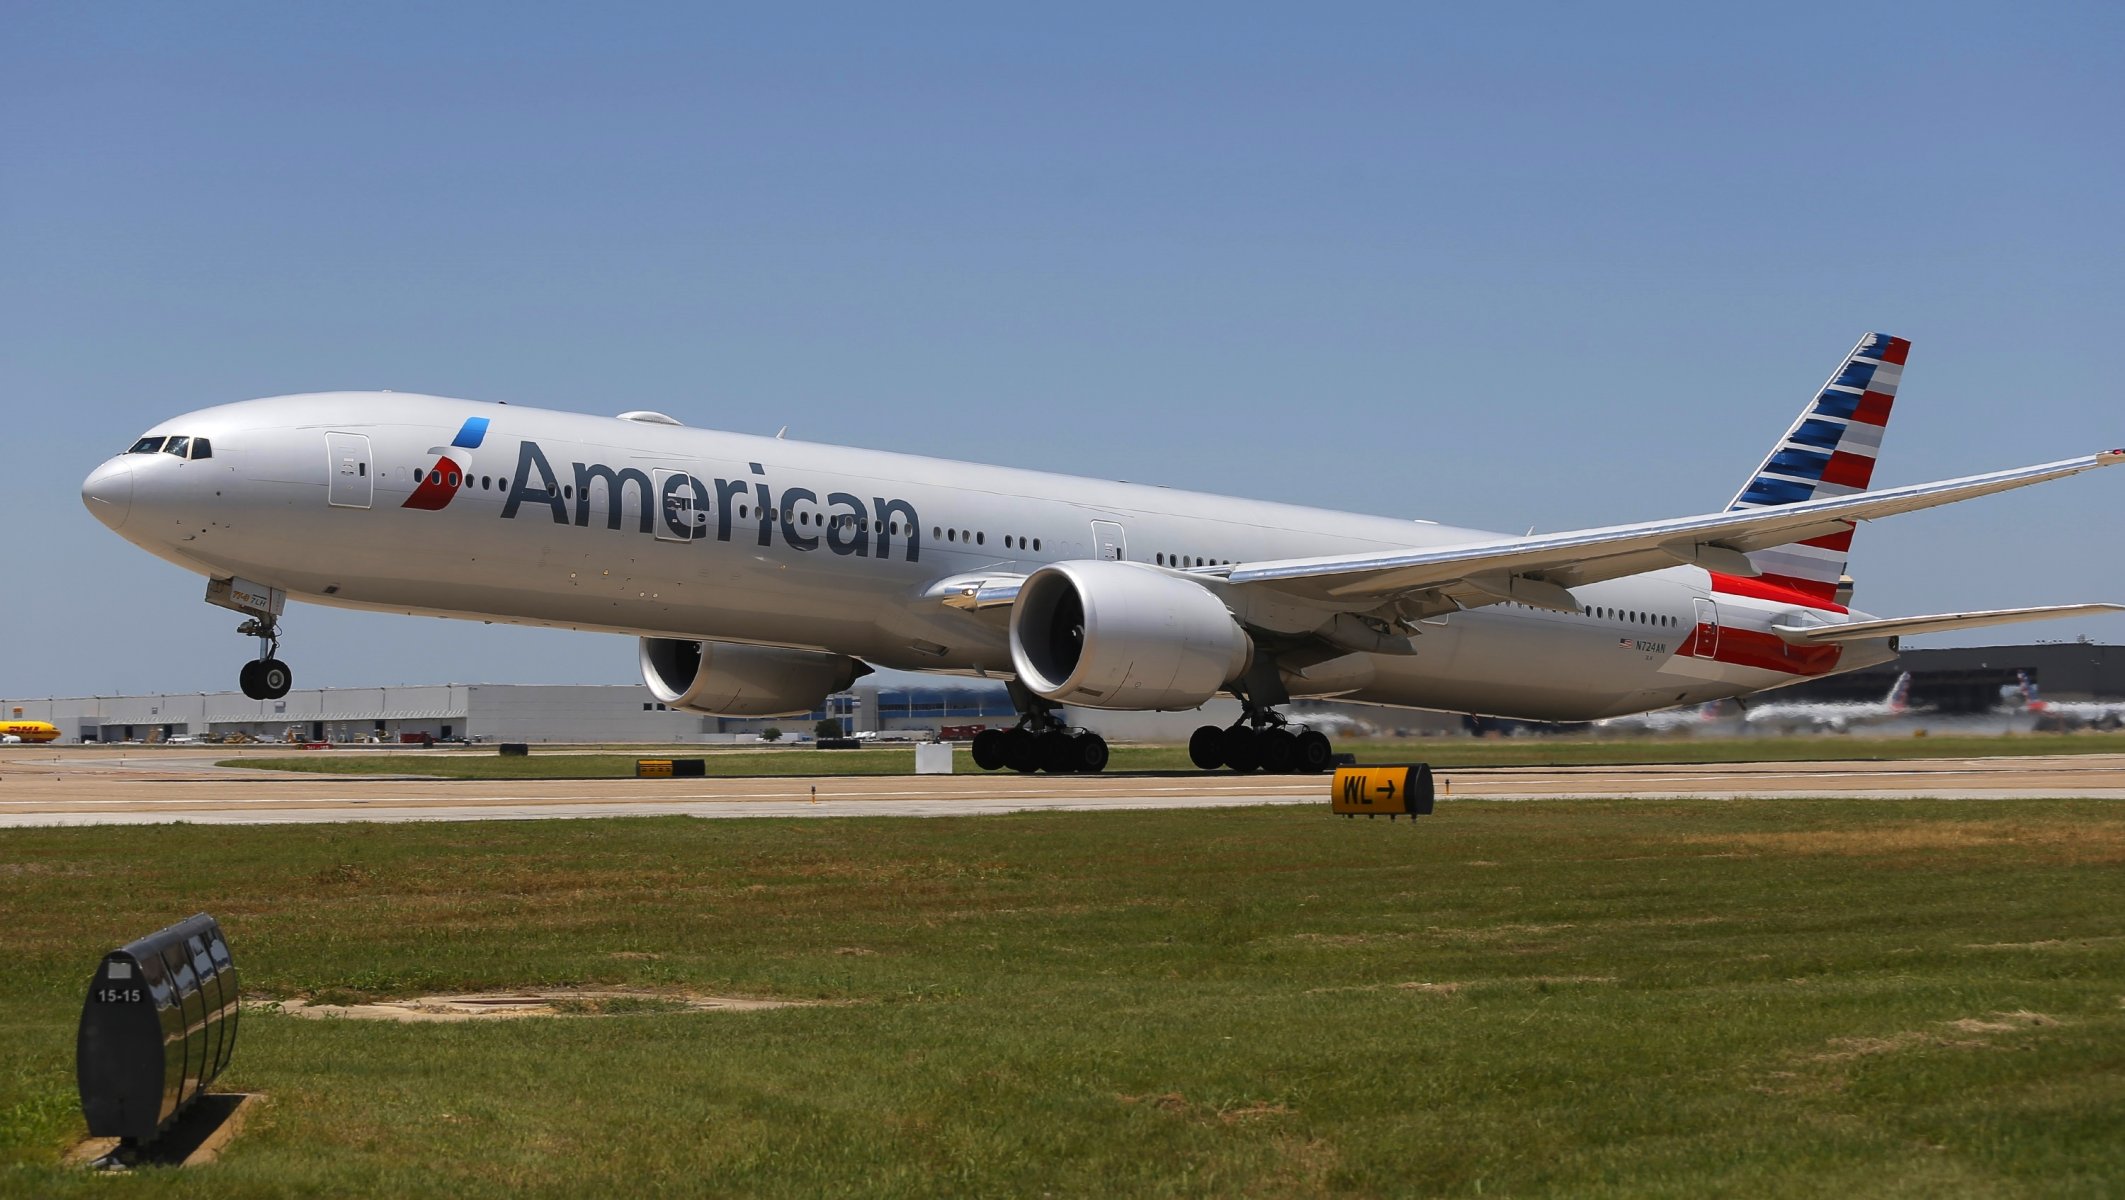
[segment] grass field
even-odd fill
[[[1338,746],[1367,762],[1427,761],[1441,767],[1595,765],[1971,757],[2125,752],[2125,734],[2065,734],[1904,738],[1826,737],[1584,740],[1539,738],[1492,740],[1445,738],[1342,743]],[[551,753],[505,758],[490,751],[312,752],[301,755],[226,759],[220,765],[350,775],[408,775],[476,779],[559,779],[632,777],[637,759],[689,753],[681,748],[608,753]],[[756,751],[691,750],[705,759],[710,776],[774,776],[912,774],[913,749],[904,747],[830,751],[796,748]],[[1109,772],[1193,770],[1183,746],[1114,746]],[[976,769],[964,752],[958,758],[962,772]]]
[[[0,910],[10,956],[0,983],[0,1187],[8,1195],[694,1195],[1832,1195],[2113,1196],[2125,1189],[2125,809],[2096,802],[1449,802],[1416,826],[1284,808],[899,820],[686,820],[9,831],[0,845]],[[396,1025],[247,1014],[226,1088],[264,1091],[271,1101],[216,1166],[146,1182],[93,1178],[53,1165],[79,1131],[70,1058],[82,991],[103,949],[198,908],[223,919],[251,995],[352,998],[574,984],[827,1000],[828,1006],[730,1014],[656,1012],[460,1025]]]

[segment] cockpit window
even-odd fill
[[[149,454],[161,451],[165,438],[156,436],[154,437],[144,437],[138,440],[127,453]]]
[[[190,457],[193,461],[212,458],[212,450],[210,440],[206,438],[193,438]]]
[[[187,457],[190,439],[183,436],[174,436],[167,439],[162,452],[181,458]]]

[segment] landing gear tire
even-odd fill
[[[1052,774],[1067,774],[1076,771],[1074,739],[1070,735],[1060,732],[1049,732],[1036,736],[1037,752],[1041,768]]]
[[[1258,734],[1255,739],[1261,770],[1275,774],[1288,774],[1294,771],[1297,758],[1297,738],[1288,731],[1281,729],[1269,729]]]
[[[1067,738],[1070,745],[1071,771],[1090,774],[1103,772],[1109,761],[1110,753],[1107,745],[1100,735],[1087,731]]]
[[[292,674],[286,664],[275,658],[268,658],[251,664],[256,668],[255,678],[262,695],[258,698],[271,700],[285,697],[292,688]]]
[[[286,664],[276,657],[279,646],[279,627],[272,615],[252,615],[237,628],[238,635],[258,638],[258,657],[244,665],[239,674],[240,688],[247,697],[254,699],[280,699],[288,693],[292,685],[292,674]]]
[[[1007,731],[996,729],[987,729],[978,733],[972,741],[971,752],[974,763],[983,771],[994,771],[1006,766],[1004,745],[1009,735]]]
[[[1251,773],[1261,765],[1259,741],[1255,730],[1241,724],[1222,731],[1220,741],[1220,749],[1224,764],[1239,774]]]
[[[1006,767],[1021,774],[1030,774],[1039,770],[1042,764],[1039,743],[1036,736],[1022,729],[1013,729],[1005,733],[1002,745],[1003,762]]]
[[[1334,753],[1329,738],[1317,731],[1309,730],[1298,735],[1296,741],[1296,758],[1295,769],[1302,773],[1318,773],[1328,770],[1334,762]]]
[[[1214,771],[1224,765],[1222,742],[1226,730],[1219,727],[1206,725],[1195,730],[1189,741],[1188,750],[1190,760],[1199,770]]]

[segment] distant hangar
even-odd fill
[[[1912,705],[1951,715],[1983,713],[2001,707],[2003,689],[2015,688],[2023,671],[2041,687],[2044,698],[2064,701],[2125,700],[2125,647],[2082,642],[2064,642],[2021,645],[1904,650],[1895,662],[1857,672],[1794,685],[1770,694],[1779,700],[1876,700],[1887,692],[1900,671],[1912,672]]]

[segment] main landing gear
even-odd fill
[[[974,738],[970,751],[976,765],[987,772],[1007,768],[1022,774],[1044,771],[1055,774],[1103,772],[1109,762],[1109,750],[1102,736],[1089,730],[1069,728],[1057,714],[1057,707],[1028,693],[1014,681],[1008,686],[1023,715],[1012,729],[986,729]]]
[[[1023,774],[1045,771],[1056,774],[1103,772],[1109,760],[1109,750],[1102,736],[1088,730],[1070,730],[1057,720],[1050,724],[1033,723],[1030,715],[1012,729],[986,729],[976,736],[971,746],[974,763],[984,770],[1010,769]]]
[[[238,634],[258,638],[260,643],[258,658],[244,665],[239,676],[240,689],[247,697],[260,700],[279,699],[287,695],[292,685],[292,673],[286,664],[277,658],[279,633],[276,618],[267,616],[248,618],[237,630]]]
[[[1315,730],[1292,730],[1285,718],[1274,710],[1243,702],[1242,718],[1226,729],[1207,725],[1196,729],[1189,742],[1190,760],[1201,770],[1209,771],[1227,767],[1241,774],[1259,770],[1277,774],[1316,773],[1329,769],[1335,760],[1332,745],[1326,736]]]

